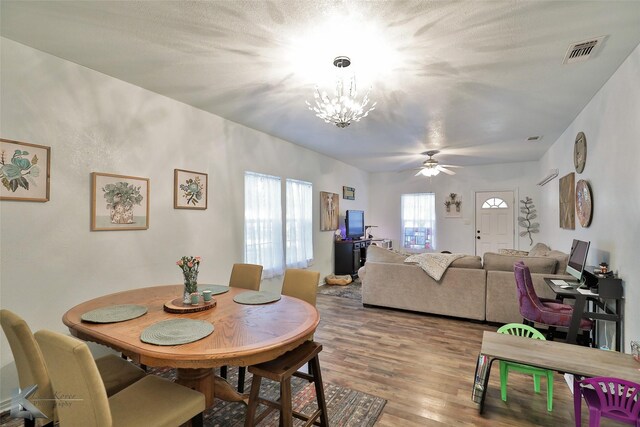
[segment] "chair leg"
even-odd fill
[[[590,406],[589,411],[589,427],[599,427],[600,425],[600,421],[601,413],[599,409]]]
[[[191,419],[191,427],[203,427],[204,423],[203,422],[203,413],[199,413]]]
[[[547,409],[550,413],[551,412],[553,408],[553,371],[547,371]]]
[[[220,377],[221,377],[226,380],[227,378],[227,366],[225,365],[220,367]]]
[[[313,373],[316,394],[318,407],[321,412],[320,417],[320,427],[328,427],[328,416],[325,398],[324,394],[324,390],[318,356],[316,355],[309,363],[309,369],[310,373]]]
[[[244,387],[246,371],[246,367],[242,366],[238,367],[238,382],[237,389],[239,393],[244,393]]]
[[[574,377],[573,387],[574,401],[574,416],[576,424],[576,427],[581,427],[581,412],[582,396],[580,386]]]
[[[507,401],[507,390],[508,370],[507,366],[504,362],[500,361],[499,360],[500,374],[500,379],[501,397],[502,401]]]
[[[252,381],[249,400],[246,414],[244,427],[253,427],[254,423],[255,416],[258,405],[259,394],[262,377],[254,374]]]
[[[281,382],[280,413],[280,426],[285,427],[292,427],[293,425],[292,405],[291,392],[291,377],[285,379]]]
[[[24,419],[24,427],[35,427],[35,419],[25,418]]]
[[[541,383],[540,375],[534,374],[533,377],[534,386],[534,390],[536,393],[540,393],[540,381]]]

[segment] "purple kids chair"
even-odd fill
[[[602,416],[640,427],[640,384],[621,379],[606,377],[597,377],[579,380],[574,377],[574,406],[576,426],[581,427],[581,405],[583,396],[589,410],[589,427],[598,427]]]

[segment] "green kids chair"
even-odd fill
[[[501,399],[506,402],[507,398],[507,384],[509,371],[514,371],[533,375],[534,385],[534,389],[536,393],[540,393],[540,378],[545,375],[547,379],[547,410],[552,412],[553,400],[553,371],[512,362],[500,361]],[[535,339],[545,340],[545,337],[538,331],[532,327],[527,325],[515,323],[505,325],[498,329],[497,333],[507,334]]]

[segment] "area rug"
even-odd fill
[[[325,396],[329,421],[329,425],[339,427],[370,427],[374,425],[386,404],[386,400],[375,396],[325,382],[324,386]],[[215,405],[204,412],[204,427],[240,427],[244,425],[244,419],[247,406],[241,403],[216,400]],[[300,378],[294,377],[292,383],[293,409],[306,415],[312,413],[317,409],[314,384]],[[271,400],[277,400],[279,396],[279,384],[263,378],[260,395]],[[150,368],[148,372],[170,379],[175,379],[176,370],[168,368]],[[278,427],[278,411],[273,412],[258,425],[261,427]],[[11,419],[6,412],[0,419],[0,425],[8,427],[22,427],[22,420]],[[233,386],[237,385],[237,368],[230,368],[228,375],[229,381]],[[245,383],[245,392],[250,389],[252,375],[248,371]],[[302,421],[294,418],[294,426],[305,425]],[[260,405],[257,416],[267,407]]]
[[[318,288],[318,294],[328,295],[352,299],[360,301],[362,300],[362,286],[360,278],[356,278],[353,282],[348,285],[343,286],[337,285],[323,285]]]

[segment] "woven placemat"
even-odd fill
[[[147,306],[126,304],[124,305],[115,305],[103,307],[87,312],[81,315],[81,320],[86,322],[97,323],[115,323],[130,320],[141,316],[147,313]]]
[[[281,299],[280,295],[268,292],[260,291],[247,291],[234,296],[233,300],[237,303],[241,304],[254,305],[265,304],[277,301]]]
[[[229,291],[229,286],[219,285],[214,285],[203,285],[199,286],[200,293],[205,290],[210,290],[212,293],[212,295],[216,295],[223,294]]]
[[[140,338],[143,342],[156,345],[167,346],[185,344],[199,340],[211,334],[214,330],[214,326],[210,323],[205,321],[189,319],[171,319],[153,324],[142,331]]]

